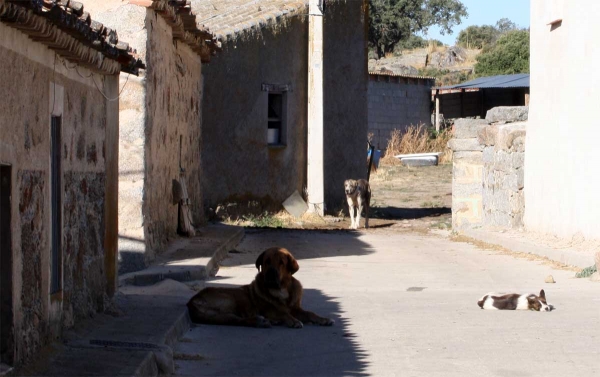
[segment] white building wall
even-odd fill
[[[597,19],[600,12],[600,0],[531,0],[531,98],[526,143],[525,172],[525,225],[528,230],[552,234],[564,238],[583,235],[586,239],[600,239],[600,123],[598,114],[600,105],[600,77],[598,73],[600,24]],[[549,23],[562,18],[562,24],[552,30]]]

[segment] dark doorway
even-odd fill
[[[13,322],[12,293],[12,271],[11,216],[11,176],[12,170],[11,166],[4,165],[0,165],[0,296],[0,311],[1,315],[0,322],[0,361],[7,364],[12,364],[13,352],[12,348],[13,340],[12,326]]]

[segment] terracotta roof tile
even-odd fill
[[[303,13],[307,13],[308,9],[308,0],[190,0],[192,7],[196,12],[198,24],[210,31],[220,40],[225,40],[243,32],[251,29],[264,27],[269,23],[281,17],[289,17]]]
[[[10,26],[21,30],[33,40],[41,42],[63,57],[95,71],[112,74],[116,74],[120,71],[137,74],[140,68],[145,68],[143,64],[126,42],[120,41],[116,31],[92,19],[89,13],[85,12],[83,4],[72,0],[0,0],[0,21]]]

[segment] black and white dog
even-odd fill
[[[478,305],[481,309],[494,310],[521,310],[544,311],[551,311],[554,309],[553,305],[547,303],[543,288],[540,292],[539,296],[532,294],[503,294],[489,293],[485,295],[478,301]]]

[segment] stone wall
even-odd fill
[[[144,269],[155,258],[176,235],[178,220],[178,205],[172,204],[173,192],[173,180],[180,180],[180,154],[181,165],[186,171],[186,184],[195,226],[204,223],[203,199],[201,193],[201,156],[200,152],[201,116],[201,105],[203,93],[202,66],[200,58],[188,45],[174,38],[172,29],[161,15],[153,10],[115,0],[101,2],[85,1],[86,8],[94,12],[94,18],[118,29],[120,37],[128,41],[146,64],[147,69],[139,78],[121,74],[121,87],[125,87],[120,98],[119,167],[119,273]]]
[[[75,320],[87,317],[102,309],[107,285],[105,266],[105,236],[106,232],[105,203],[106,168],[109,161],[106,133],[118,129],[117,121],[107,114],[117,111],[118,103],[107,101],[103,95],[116,98],[117,76],[103,76],[78,66],[76,72],[74,62],[65,62],[44,46],[33,41],[20,32],[0,22],[0,93],[7,93],[0,105],[0,163],[12,166],[11,212],[13,297],[14,361],[16,365],[33,358],[43,344],[60,336],[63,329],[72,326]],[[62,167],[62,290],[54,294],[50,294],[51,219],[50,128],[51,114],[62,117],[61,141]]]
[[[368,132],[373,134],[373,143],[377,149],[386,149],[391,132],[395,129],[403,131],[409,126],[423,124],[429,126],[431,122],[431,88],[435,85],[435,80],[369,74],[370,78],[368,85]]]
[[[507,123],[513,120],[509,112],[515,113],[514,109],[505,109],[504,116],[500,121],[492,123],[489,121],[498,119],[497,110],[488,112],[487,120],[473,119],[458,119],[455,123],[454,138],[448,143],[453,152],[452,216],[454,229],[483,227],[498,228],[522,228],[524,211],[524,162],[526,122]],[[523,108],[519,110],[520,116],[513,119],[522,119]]]
[[[201,162],[200,147],[202,87],[201,62],[200,57],[192,51],[190,47],[182,43],[174,43],[171,27],[162,18],[149,9],[145,20],[148,37],[146,61],[147,65],[146,80],[145,170],[143,219],[146,244],[146,262],[150,261],[165,248],[169,240],[176,236],[178,221],[178,206],[172,204],[173,190],[173,180],[180,180],[180,163],[186,172],[186,184],[194,225],[199,225],[204,221],[200,183],[201,179]]]

